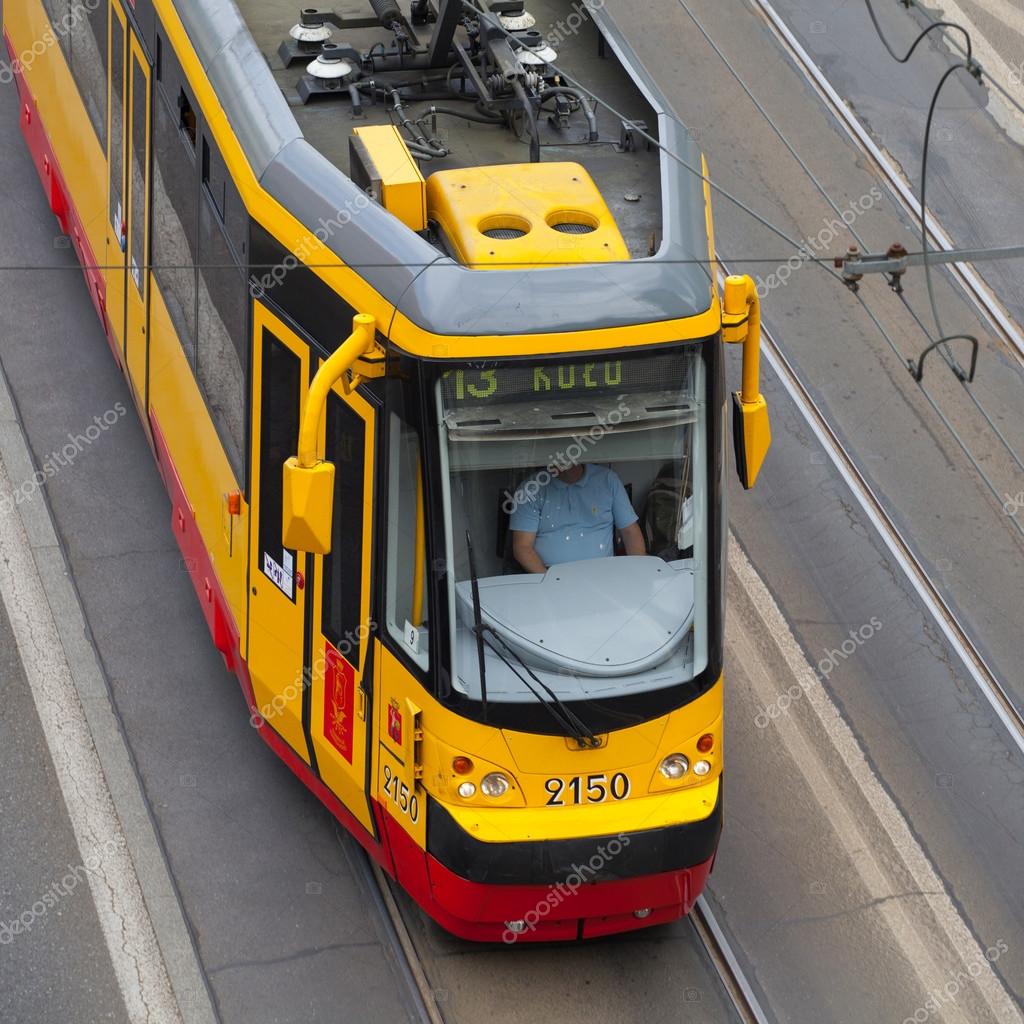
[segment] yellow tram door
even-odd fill
[[[306,554],[284,547],[282,539],[283,493],[283,463],[296,451],[300,415],[308,392],[310,346],[257,299],[253,307],[250,545],[248,663],[258,713],[306,763],[311,762],[303,720],[303,706],[311,697],[304,670],[306,613],[309,595]]]
[[[128,241],[128,224],[125,191],[125,169],[128,44],[129,31],[125,15],[119,2],[111,0],[109,24],[109,89],[107,142],[108,190],[108,218],[103,262],[106,293],[106,313],[116,352],[122,353],[125,340],[126,261]]]
[[[375,829],[367,788],[368,762],[372,747],[368,733],[372,720],[374,641],[371,614],[371,571],[377,407],[355,390],[346,395],[339,384],[329,393],[321,424],[323,458],[334,465],[334,493],[330,553],[313,557],[313,609],[311,665],[311,736],[320,777],[372,835]]]
[[[151,69],[147,55],[134,32],[129,31],[130,40],[126,83],[129,101],[126,110],[126,167],[127,191],[125,207],[127,219],[125,256],[126,272],[126,316],[124,345],[125,365],[140,408],[143,412],[143,423],[148,425],[147,408],[147,311],[149,274],[147,257],[149,240],[148,206],[150,166],[149,161]]]

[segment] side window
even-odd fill
[[[388,442],[388,474],[386,616],[388,630],[401,647],[422,668],[427,669],[429,661],[428,647],[427,584],[425,535],[420,444],[418,433],[393,411],[389,417]]]
[[[148,84],[146,76],[136,56],[132,57],[131,163],[131,233],[129,259],[129,271],[140,295],[144,300],[147,276],[145,247],[148,204],[146,183]]]
[[[196,364],[196,338],[197,188],[195,158],[179,130],[177,112],[172,113],[161,91],[157,89],[158,95],[154,101],[153,196],[152,260],[154,276],[189,363],[194,372]]]
[[[123,247],[125,241],[124,232],[124,211],[122,203],[123,175],[123,142],[124,136],[123,105],[124,54],[125,48],[124,31],[117,17],[111,19],[111,119],[111,126],[109,150],[110,165],[109,176],[110,184],[109,217],[117,238],[121,239]]]
[[[88,115],[101,145],[105,152],[106,140],[107,93],[107,42],[109,3],[105,0],[82,6],[76,4],[70,24],[71,69],[83,99]]]
[[[70,0],[43,0],[43,6],[53,29],[54,35],[63,51],[68,55],[70,48],[70,40],[69,33],[73,19],[77,14],[73,16],[71,12],[71,5]]]
[[[262,340],[262,380],[259,488],[259,535],[260,569],[288,597],[295,601],[294,569],[295,552],[282,545],[283,487],[283,462],[296,452],[298,437],[301,363],[298,356],[265,329]]]
[[[207,197],[200,200],[198,345],[197,350],[196,375],[218,434],[238,482],[244,484],[245,411],[247,395],[246,381],[249,295],[244,275],[225,239],[223,228]],[[264,367],[264,381],[275,379],[267,377]]]
[[[328,397],[326,431],[326,459],[335,464],[335,484],[331,552],[324,560],[322,633],[352,665],[359,666],[363,556],[365,420],[335,394]]]

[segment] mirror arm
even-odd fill
[[[318,464],[317,445],[320,423],[328,395],[333,386],[356,361],[371,350],[375,343],[375,319],[372,315],[361,313],[353,316],[353,331],[345,341],[324,363],[316,373],[309,388],[300,424],[297,457],[298,467],[308,469]]]
[[[725,279],[722,303],[722,340],[730,343],[743,342],[741,390],[733,395],[733,435],[736,453],[737,470],[743,487],[747,489],[753,486],[771,442],[768,408],[760,389],[760,346],[761,334],[759,297],[753,281],[748,275],[731,275]]]
[[[723,298],[723,340],[730,343],[743,342],[742,383],[740,396],[743,404],[755,403],[759,396],[760,318],[760,303],[753,280],[747,275],[731,275],[725,279]]]

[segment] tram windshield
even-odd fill
[[[708,656],[708,440],[705,368],[700,342],[662,352],[550,361],[469,364],[447,371],[436,384],[447,542],[452,688],[465,699],[495,704],[606,701],[687,683],[705,668]]]

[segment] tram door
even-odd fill
[[[126,18],[119,1],[110,2],[108,138],[109,202],[104,265],[107,317],[117,350],[122,353],[125,339],[126,254],[128,241],[128,224],[125,194],[125,139],[126,71],[128,51],[128,28]]]
[[[146,409],[146,362],[148,206],[151,68],[146,53],[118,3],[112,1],[110,23],[110,98],[108,119],[109,216],[105,265],[107,314],[141,411]]]
[[[368,742],[368,726],[372,721],[374,641],[371,614],[372,531],[377,408],[355,391],[346,396],[339,385],[328,397],[324,418],[324,458],[335,465],[335,490],[330,554],[313,558],[313,609],[311,667],[311,734],[320,776],[371,834],[376,833],[369,801],[367,760],[372,747]]]
[[[308,597],[308,556],[282,546],[283,464],[297,449],[299,418],[308,391],[310,347],[257,299],[253,308],[251,482],[248,662],[257,711],[305,762],[311,762],[303,721],[303,704],[312,699],[304,671],[305,633]]]

